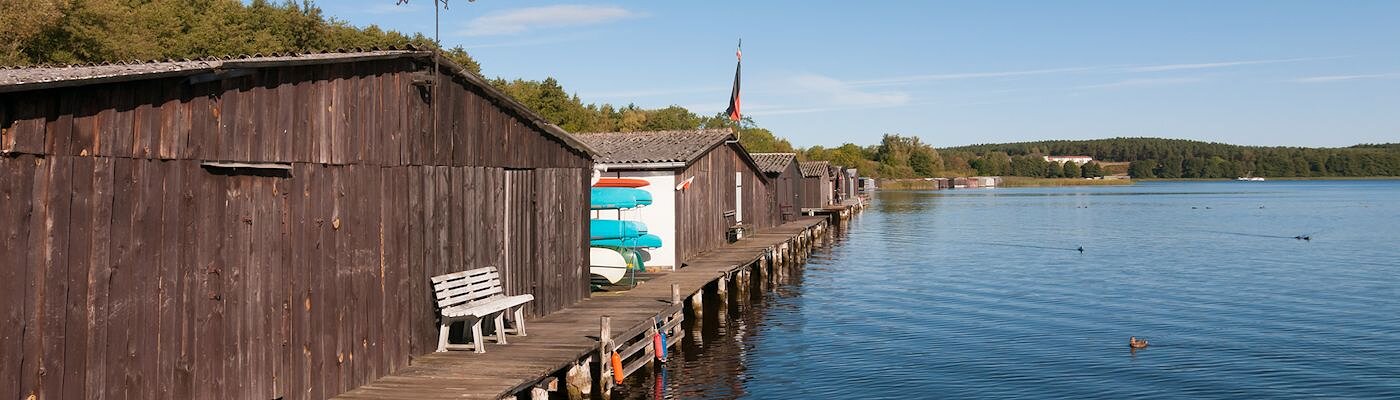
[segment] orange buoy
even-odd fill
[[[665,345],[666,338],[662,332],[658,331],[654,337],[653,343],[655,356],[658,361],[663,362],[667,362],[667,349]]]
[[[611,356],[611,362],[614,382],[619,385],[623,383],[625,377],[623,367],[622,360],[619,354],[614,351]]]
[[[592,186],[597,187],[610,187],[633,188],[648,186],[649,182],[643,179],[629,178],[601,178]]]

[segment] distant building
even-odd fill
[[[1069,161],[1073,161],[1078,165],[1083,165],[1093,161],[1093,158],[1089,156],[1043,156],[1043,159],[1047,162],[1054,162],[1062,164]]]
[[[1001,185],[1002,178],[998,176],[980,176],[976,177],[972,177],[968,178],[969,184],[975,183],[977,187],[996,187]]]

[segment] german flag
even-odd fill
[[[740,48],[736,50],[736,69],[731,96],[726,114],[728,114],[729,119],[736,122],[741,119],[740,102],[740,74],[742,58],[741,44]]]

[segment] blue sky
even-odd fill
[[[836,2],[814,1],[579,2],[456,0],[442,14],[442,42],[463,46],[482,63],[485,76],[536,79],[553,76],[585,101],[658,107],[676,104],[705,115],[724,110],[733,73],[735,41],[744,38],[744,113],[799,146],[876,143],[884,132],[916,135],[938,147],[993,142],[1138,136],[1181,138],[1254,145],[1343,146],[1366,142],[1400,142],[1400,1],[1192,1],[1140,2],[1098,1]],[[318,2],[327,14],[351,23],[432,34],[432,0],[413,0],[406,6],[394,6],[395,0],[339,0]]]

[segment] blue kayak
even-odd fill
[[[662,242],[659,236],[652,234],[645,234],[638,237],[630,238],[606,239],[599,239],[591,240],[590,246],[612,247],[631,248],[657,248],[662,246]]]
[[[590,240],[605,239],[623,239],[634,238],[646,234],[647,230],[645,224],[635,221],[614,220],[592,219],[590,222]]]
[[[652,197],[650,193],[644,190],[631,188],[621,188],[604,187],[600,188],[592,188],[591,193],[590,208],[595,210],[604,209],[628,209],[652,204]]]

